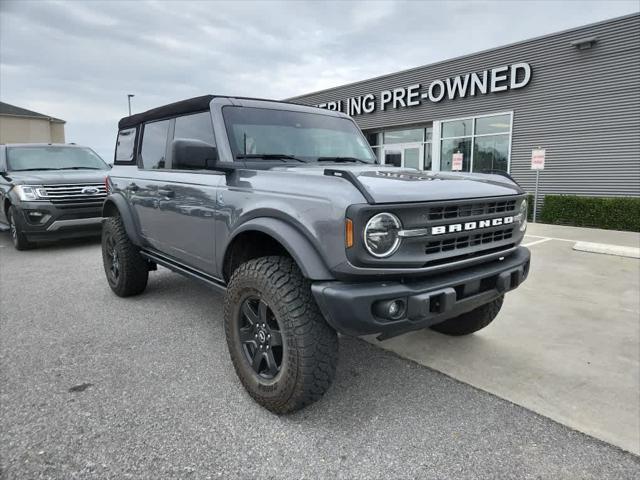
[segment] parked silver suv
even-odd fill
[[[342,113],[288,103],[241,98],[204,96],[168,105],[120,120],[114,168],[108,179],[108,196],[104,204],[103,255],[106,277],[113,291],[122,297],[141,293],[147,285],[148,273],[159,264],[225,292],[224,318],[228,347],[237,374],[251,396],[263,406],[277,413],[292,412],[320,398],[334,378],[338,351],[337,332],[350,335],[380,334],[380,339],[427,327],[451,335],[466,335],[487,326],[499,312],[505,293],[517,287],[528,275],[530,252],[519,245],[526,229],[526,201],[522,188],[505,176],[423,172],[380,165],[356,124]]]

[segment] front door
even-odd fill
[[[414,144],[397,144],[384,146],[383,155],[383,163],[389,165],[405,168],[412,168],[420,170],[424,169],[423,161],[424,155],[423,151],[424,147],[422,144],[416,143]]]

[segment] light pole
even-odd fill
[[[131,116],[131,98],[135,96],[134,94],[127,94],[128,104],[128,108],[129,116]]]

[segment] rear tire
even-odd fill
[[[12,242],[15,248],[20,251],[29,249],[33,247],[32,243],[28,241],[26,236],[23,232],[22,222],[16,206],[11,205],[7,213],[7,218],[9,225]]]
[[[102,252],[104,269],[110,287],[117,296],[124,297],[140,294],[145,290],[147,284],[149,267],[147,261],[140,255],[139,250],[130,240],[120,217],[107,217],[103,225],[102,234]]]
[[[233,273],[224,301],[224,322],[228,347],[235,370],[244,387],[254,400],[266,409],[278,414],[289,413],[300,409],[318,400],[330,386],[335,374],[338,355],[338,341],[336,332],[325,321],[312,296],[309,281],[305,279],[296,264],[289,257],[271,256],[251,260],[243,264]]]
[[[493,301],[461,315],[430,327],[433,330],[451,336],[461,336],[470,334],[482,329],[489,325],[497,316],[502,306],[504,299],[504,295]]]

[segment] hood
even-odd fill
[[[299,174],[324,175],[325,169],[350,171],[373,199],[375,203],[397,203],[463,199],[515,195],[525,193],[515,182],[504,176],[498,175],[463,173],[418,171],[411,169],[405,169],[380,165],[360,165],[328,164],[319,166],[283,168]]]
[[[105,177],[109,174],[110,170],[61,170],[57,171],[48,171],[8,172],[6,175],[11,183],[16,184],[45,185],[58,184],[104,183]]]

